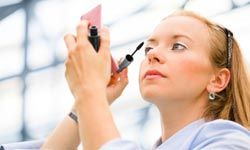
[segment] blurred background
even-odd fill
[[[109,27],[111,32],[111,52],[113,56],[118,59],[133,51],[137,45],[148,37],[160,20],[175,10],[180,9],[192,10],[217,22],[230,29],[238,40],[242,48],[245,59],[249,64],[250,56],[250,0],[151,0],[72,0],[0,0],[0,119],[0,144],[4,143],[45,138],[68,113],[70,110],[74,100],[67,85],[64,75],[65,68],[64,61],[67,55],[67,51],[63,41],[63,37],[67,32],[75,33],[75,28],[79,21],[80,16],[98,4],[102,3],[102,18],[103,24]],[[147,149],[160,137],[160,125],[158,113],[155,107],[149,103],[143,101],[140,95],[137,80],[140,61],[144,58],[144,54],[141,50],[135,57],[135,61],[129,66],[129,74],[130,82],[120,98],[111,106],[114,115],[115,121],[124,138],[136,141],[143,147]]]

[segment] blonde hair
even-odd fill
[[[229,82],[227,87],[221,92],[216,94],[216,99],[213,101],[208,103],[208,105],[204,115],[205,118],[220,119],[224,119],[234,121],[240,124],[249,129],[250,129],[250,85],[249,78],[238,43],[236,41],[233,37],[232,57],[231,62],[231,68],[229,68],[231,74],[231,78]],[[208,27],[208,31],[210,36],[210,48],[211,46],[210,58],[212,65],[217,68],[227,68],[227,61],[228,57],[227,52],[228,52],[227,47],[227,36],[225,32],[225,29],[218,25],[212,22],[207,19],[192,12],[188,11],[180,10],[182,11],[176,11],[168,17],[175,16],[186,16],[198,19],[202,22]]]

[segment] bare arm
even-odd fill
[[[79,76],[74,75],[74,66],[68,67],[66,69],[66,76],[73,95],[75,96],[77,102],[86,100],[86,105],[83,103],[77,103],[76,107],[78,118],[79,124],[76,124],[72,119],[67,116],[64,119],[56,128],[50,136],[43,145],[42,149],[52,149],[56,150],[58,149],[62,150],[67,149],[76,149],[80,142],[79,133],[79,127],[80,129],[81,140],[84,145],[84,149],[88,149],[88,144],[83,142],[84,137],[91,137],[90,139],[94,138],[93,142],[94,141],[98,142],[94,139],[97,137],[100,138],[99,133],[101,133],[101,130],[111,128],[116,130],[114,125],[112,117],[108,107],[117,97],[119,97],[126,86],[128,82],[127,69],[118,74],[114,74],[111,78],[108,85],[105,89],[99,90],[103,92],[94,91],[95,94],[91,96],[91,91],[85,95],[77,96],[75,89],[79,89],[80,86],[86,83],[80,81]],[[76,47],[77,38],[73,35],[66,35],[65,38],[65,42],[67,47],[69,51],[69,55],[72,55],[72,51],[76,51],[76,49],[80,46]],[[85,130],[91,127],[92,131],[86,133]],[[91,85],[92,89],[96,87]],[[102,125],[102,129],[98,128]],[[100,143],[104,143],[103,139]],[[94,103],[87,103],[89,102],[96,102]],[[66,65],[66,67],[68,63],[68,59]],[[94,101],[90,100],[94,98]],[[100,104],[98,99],[100,99]],[[112,126],[109,123],[113,124]]]
[[[74,120],[73,120],[68,116],[67,116],[61,121],[63,122],[59,123],[52,133],[47,139],[41,149],[45,149],[62,150],[76,150],[79,144],[80,144],[80,140],[79,135],[78,126]]]
[[[117,130],[112,117],[107,101],[104,101],[103,98],[105,98],[105,93],[98,92],[98,95],[94,92],[89,92],[88,96],[84,96],[84,103],[80,100],[77,101],[80,102],[76,104],[76,108],[79,119],[79,128],[81,140],[82,144],[83,142],[84,148],[86,150],[96,150],[98,149],[107,142],[113,139],[120,137],[118,130]]]
[[[109,84],[111,75],[111,58],[109,48],[110,44],[109,41],[110,39],[108,30],[105,28],[101,30],[100,35],[101,39],[99,52],[97,54],[96,52],[88,41],[88,21],[82,21],[77,28],[77,32],[76,41],[73,45],[75,44],[74,48],[69,52],[69,54],[66,65],[66,77],[71,90],[75,98],[76,102],[76,111],[78,115],[80,139],[84,146],[84,149],[89,150],[96,150],[109,141],[116,138],[120,137],[119,133],[114,123],[109,107],[107,93],[106,89]],[[69,41],[65,43],[71,44]]]

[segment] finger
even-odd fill
[[[72,62],[73,63],[71,58],[67,58],[65,61],[65,69],[67,70],[71,70],[72,66]]]
[[[76,37],[72,34],[67,34],[64,36],[64,40],[67,48],[69,52],[70,51],[71,51],[75,49],[76,45]]]
[[[124,68],[126,69],[122,70],[121,74],[120,72],[121,76],[121,80],[124,80],[122,79],[127,80],[128,78],[128,68]]]
[[[112,56],[111,57],[111,70],[113,74],[117,74],[118,67],[117,60],[116,62]]]
[[[108,28],[105,27],[104,26],[100,32],[100,46],[99,53],[105,53],[103,54],[107,57],[110,57],[110,50],[109,52],[110,46],[110,36]]]
[[[111,61],[112,73],[114,74],[118,74],[117,71],[119,67],[118,67],[121,62],[122,62],[123,58],[123,57],[118,60],[120,61],[114,60],[114,59],[111,55]]]
[[[70,63],[70,59],[66,59],[65,64],[65,75],[66,79],[68,79],[68,75],[70,68],[69,66],[71,62]]]
[[[127,73],[128,73],[127,68],[123,70],[120,74],[120,80],[116,83],[116,87],[118,91],[123,91],[126,86],[127,86],[128,82],[128,78]]]
[[[77,29],[77,41],[81,43],[85,43],[89,41],[87,41],[88,39],[88,28],[89,22],[87,20],[83,20],[78,24]]]
[[[117,83],[115,82],[117,82],[119,78],[119,74],[116,74],[112,75],[109,83],[108,86],[115,84]]]

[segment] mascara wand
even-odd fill
[[[143,42],[139,44],[135,50],[131,55],[129,54],[126,55],[124,60],[119,64],[119,67],[117,71],[115,72],[119,73],[124,69],[130,65],[132,63],[133,59],[133,55],[140,49],[141,49],[141,48],[144,44],[144,42]]]

